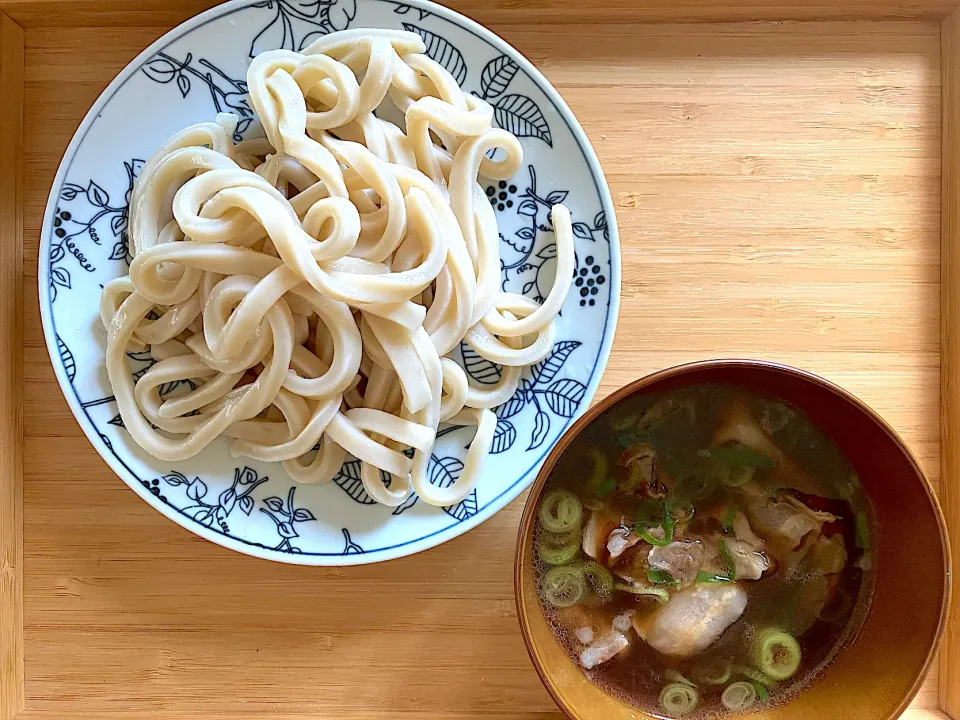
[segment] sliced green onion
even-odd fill
[[[751,681],[751,684],[755,690],[758,698],[762,702],[766,702],[770,698],[769,692],[766,686],[759,682],[755,681]]]
[[[669,501],[665,497],[663,500],[663,517],[662,524],[647,526],[650,527],[661,526],[664,532],[664,539],[658,539],[649,533],[647,527],[641,527],[640,523],[636,528],[637,534],[644,540],[652,545],[663,547],[668,545],[673,541],[675,522]]]
[[[669,572],[651,567],[647,571],[647,577],[648,581],[655,585],[669,585],[679,587],[681,583],[670,574]]]
[[[616,487],[616,481],[611,478],[607,478],[601,482],[597,488],[596,493],[597,495],[602,497],[608,494],[613,491]]]
[[[706,675],[704,679],[707,684],[714,685],[721,685],[729,681],[732,671],[732,663],[728,660],[719,670],[715,675]]]
[[[698,571],[695,582],[700,583],[725,583],[732,582],[732,580],[729,576],[715,573],[711,573],[704,571]]]
[[[698,685],[687,678],[675,669],[669,669],[664,672],[664,677],[672,682],[684,684],[694,688]]]
[[[734,711],[740,711],[745,710],[753,706],[757,700],[758,694],[757,690],[751,682],[738,681],[731,684],[725,688],[721,696],[721,703],[727,710]]]
[[[638,419],[638,413],[634,413],[621,417],[621,418],[610,423],[610,427],[614,430],[620,432],[630,429],[634,426]]]
[[[594,561],[588,561],[581,567],[584,575],[600,599],[611,599],[614,586],[614,580],[612,575],[607,568]]]
[[[855,544],[858,549],[869,550],[871,545],[870,541],[869,524],[867,513],[862,510],[856,512],[855,516],[856,532]]]
[[[699,702],[699,694],[695,687],[682,683],[671,683],[663,688],[659,697],[661,708],[668,714],[675,717],[679,717],[689,714],[695,710]]]
[[[567,565],[552,568],[545,573],[543,580],[543,596],[552,606],[560,608],[569,607],[581,601],[587,592],[587,583],[581,568]]]
[[[540,559],[548,565],[563,565],[569,563],[577,556],[580,545],[580,539],[579,532],[575,531],[572,535],[560,536],[542,532],[537,539],[537,549]]]
[[[669,592],[665,589],[646,586],[639,584],[614,583],[614,589],[640,596],[645,596],[654,598],[664,603],[668,602],[670,598]]]
[[[722,559],[728,571],[727,574],[728,578],[732,581],[736,579],[735,565],[731,554],[723,537],[718,540],[718,548]]]
[[[771,458],[748,447],[737,443],[709,449],[712,458],[722,465],[730,467],[747,467],[769,469],[773,467],[775,463]]]
[[[561,534],[570,532],[579,529],[582,517],[582,505],[578,497],[569,491],[557,489],[548,493],[544,498],[539,509],[539,518],[544,529],[550,532]]]
[[[767,628],[759,633],[756,642],[756,660],[758,668],[773,680],[783,681],[794,675],[799,667],[801,660],[801,650],[798,642],[793,636],[781,630],[774,628]]]
[[[753,479],[754,473],[754,468],[747,466],[739,466],[731,469],[729,473],[724,478],[723,482],[730,487],[741,487]]]
[[[593,463],[593,468],[589,479],[586,486],[588,494],[596,491],[603,481],[607,478],[609,466],[607,457],[596,448],[592,446],[588,448],[588,453]]]
[[[741,675],[749,680],[766,688],[773,687],[776,683],[773,679],[759,670],[754,668],[740,665],[734,665],[732,669],[735,674]]]
[[[731,530],[736,517],[736,510],[733,506],[729,506],[727,510],[726,514],[721,522],[722,527],[725,532],[729,532]]]

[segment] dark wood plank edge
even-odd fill
[[[24,30],[8,16],[0,12],[0,134],[3,144],[0,160],[0,517],[0,720],[9,720],[17,716],[24,706],[22,460],[23,434],[23,342],[22,323],[23,309],[22,284],[23,262],[23,113],[24,87]]]

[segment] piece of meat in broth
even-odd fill
[[[748,497],[747,512],[752,529],[765,540],[774,554],[779,558],[799,546],[805,537],[812,533],[819,533],[823,521],[816,518],[813,510],[801,511],[796,507],[796,503],[785,499],[792,496],[785,494],[770,495],[757,488],[746,489],[744,485]]]
[[[588,670],[610,660],[623,651],[629,646],[629,641],[624,633],[616,630],[611,630],[593,642],[581,651],[579,658],[581,665]]]
[[[698,573],[703,566],[707,554],[704,543],[699,540],[679,541],[672,542],[665,546],[655,546],[651,548],[647,557],[648,564],[652,568],[666,572],[682,584],[688,584],[694,582]]]
[[[606,546],[608,554],[608,565],[613,565],[622,556],[624,552],[638,544],[641,539],[633,531],[626,527],[620,526],[611,531],[608,536]]]
[[[590,516],[584,527],[582,542],[582,548],[585,555],[605,565],[608,556],[607,543],[610,534],[621,525],[620,517],[605,509],[591,512]]]
[[[674,594],[666,605],[657,610],[655,614],[640,626],[644,631],[643,639],[654,649],[666,655],[677,657],[687,657],[704,650],[719,638],[725,630],[742,616],[747,606],[747,593],[736,583],[699,583]]]
[[[764,572],[770,568],[770,562],[766,556],[753,545],[737,538],[726,538],[725,543],[734,565],[734,576],[736,580],[756,580],[761,578]]]

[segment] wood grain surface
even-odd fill
[[[24,66],[23,30],[0,11],[0,101],[6,105],[0,116],[0,136],[3,140],[3,150],[0,154],[0,360],[5,370],[0,377],[0,417],[7,419],[0,426],[0,719],[16,715],[23,706],[23,672],[22,601],[23,592],[22,499],[22,346],[23,305],[22,301],[23,213],[22,153]]]
[[[579,0],[564,2],[553,0],[447,0],[443,4],[486,23],[537,23],[546,15],[554,22],[568,25],[649,22],[703,22],[864,19],[940,19],[957,8],[958,0],[687,0],[681,3],[674,0]],[[150,25],[171,27],[202,11],[218,4],[216,0],[62,0],[0,0],[0,7],[24,27],[128,26],[139,27]]]
[[[592,138],[614,194],[623,248],[623,294],[619,332],[600,395],[652,370],[696,358],[742,356],[775,359],[822,374],[871,403],[901,432],[935,485],[939,485],[941,77],[940,21],[626,25],[616,22],[533,24],[524,3],[470,3],[471,13],[530,57],[562,93]],[[145,717],[216,720],[244,718],[465,720],[469,718],[560,719],[526,657],[512,604],[511,563],[522,498],[467,535],[420,555],[376,566],[330,569],[291,567],[248,558],[196,538],[155,512],[125,487],[88,445],[61,396],[44,348],[36,296],[37,249],[43,208],[60,157],[87,107],[121,67],[169,26],[48,27],[26,24],[24,146],[25,256],[24,621],[27,718],[122,720]],[[939,718],[936,670],[905,718]],[[173,0],[176,10],[204,4]]]
[[[960,145],[948,141],[948,137],[957,137],[960,132],[960,10],[943,20],[941,28],[942,97],[942,139],[941,306],[941,471],[944,478],[960,479]],[[941,652],[939,697],[941,708],[953,717],[960,717],[960,631],[955,612],[954,621],[948,625]],[[954,559],[960,557],[960,489],[955,482],[943,483],[941,494]],[[953,608],[960,606],[960,584],[954,582],[952,593]]]

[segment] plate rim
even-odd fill
[[[229,0],[190,18],[167,31],[129,61],[100,93],[75,130],[63,154],[48,194],[40,233],[37,290],[44,341],[60,390],[75,420],[100,457],[120,480],[153,508],[187,531],[215,544],[252,557],[293,565],[316,566],[349,566],[377,563],[413,555],[443,544],[460,536],[493,517],[531,485],[536,469],[555,442],[550,445],[531,467],[472,517],[405,543],[355,554],[284,553],[217,532],[191,520],[158,500],[136,480],[136,473],[106,445],[83,407],[63,367],[53,356],[57,338],[49,293],[49,264],[43,260],[49,252],[50,234],[58,197],[53,196],[62,186],[73,159],[100,113],[120,88],[158,51],[211,21],[257,4],[258,0]],[[405,0],[402,4],[431,13],[471,33],[514,60],[551,102],[571,132],[588,165],[604,212],[609,217],[610,295],[604,334],[582,403],[571,417],[561,435],[588,409],[598,389],[610,357],[618,323],[621,294],[621,254],[616,214],[608,183],[595,151],[586,133],[560,93],[526,56],[495,33],[463,14],[428,0]]]

